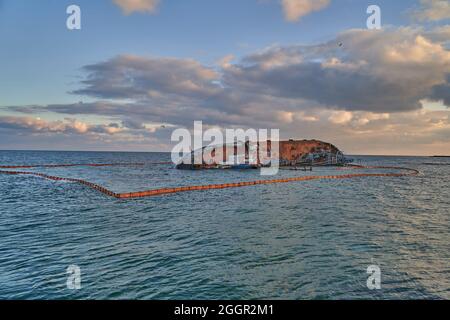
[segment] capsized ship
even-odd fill
[[[208,146],[193,151],[176,165],[176,169],[253,169],[268,166],[276,159],[281,167],[318,166],[336,166],[345,165],[353,160],[348,158],[337,147],[330,143],[317,140],[291,140],[278,142],[278,150],[274,147],[276,144],[269,140],[265,143],[255,142],[237,142],[233,144],[228,144]]]

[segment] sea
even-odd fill
[[[352,156],[356,164],[409,167],[421,171],[418,176],[390,177],[366,177],[332,180],[316,180],[215,190],[195,191],[128,200],[112,198],[74,182],[52,181],[30,176],[0,174],[0,299],[342,299],[450,299],[450,158],[374,156]],[[144,163],[140,165],[105,167],[76,167],[20,169],[65,177],[84,179],[101,185],[115,192],[131,192],[166,187],[224,183],[306,175],[348,174],[352,172],[331,167],[315,167],[312,172],[282,170],[274,177],[261,177],[259,170],[208,170],[202,171],[176,170],[172,164],[159,164],[170,160],[170,153],[12,151],[0,151],[0,165],[22,165],[80,163]],[[383,172],[396,170],[366,169],[357,172]]]

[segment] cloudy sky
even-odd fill
[[[314,138],[332,142],[349,154],[419,155],[450,154],[450,1],[446,0],[191,0],[80,0],[62,1],[0,0],[0,149],[169,151],[173,145],[170,140],[171,131],[180,127],[193,128],[193,120],[202,120],[205,126],[223,128],[279,128],[282,138]],[[367,30],[367,8],[371,3],[381,7],[382,30]],[[81,30],[67,30],[66,7],[76,3],[81,9]]]

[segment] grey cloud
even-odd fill
[[[275,47],[244,57],[240,63],[225,65],[220,71],[204,66],[195,61],[171,58],[147,58],[128,55],[119,56],[110,60],[85,67],[88,74],[87,79],[83,81],[84,88],[75,91],[75,93],[105,99],[118,99],[134,101],[135,105],[147,105],[147,114],[161,113],[159,108],[173,109],[176,114],[186,115],[188,110],[197,109],[202,113],[215,111],[230,115],[244,115],[248,106],[260,103],[263,111],[268,100],[277,107],[286,106],[289,100],[294,100],[299,108],[304,105],[305,100],[333,109],[360,110],[379,112],[396,112],[420,109],[422,99],[432,99],[442,91],[446,84],[446,73],[450,72],[450,52],[438,42],[433,42],[432,36],[443,38],[448,32],[443,29],[428,31],[408,28],[388,29],[382,31],[362,30],[350,30],[339,35],[335,40],[318,45],[304,46]],[[98,104],[93,108],[108,114],[117,108]],[[76,110],[82,110],[84,106],[77,106]],[[124,109],[132,109],[128,104]]]
[[[353,30],[343,33],[334,41],[316,46],[279,47],[247,57],[242,63],[226,69],[224,77],[227,87],[238,88],[258,94],[264,93],[279,97],[296,99],[300,98],[315,101],[331,108],[350,110],[363,110],[377,112],[395,112],[420,109],[420,100],[433,97],[432,93],[435,86],[445,85],[445,75],[450,69],[450,52],[442,46],[423,37],[418,30],[405,28],[381,31]],[[337,45],[342,42],[342,47]]]
[[[450,107],[450,75],[448,75],[447,80],[448,81],[444,84],[438,85],[433,87],[431,96],[430,97],[432,100],[441,101],[448,107]]]
[[[358,70],[350,70],[331,68],[324,68],[320,63],[308,62],[295,65],[288,65],[266,70],[262,69],[258,66],[246,67],[239,68],[238,75],[232,72],[227,75],[227,81],[255,93],[268,93],[274,96],[297,99],[309,99],[328,106],[349,110],[364,110],[380,112],[409,110],[421,108],[419,102],[421,97],[413,93],[406,97],[407,91],[406,84],[389,82],[372,74],[370,69],[362,68]]]
[[[206,96],[214,94],[219,88],[214,82],[218,77],[217,73],[212,69],[204,66],[194,60],[169,58],[145,58],[129,55],[122,55],[108,61],[84,67],[84,70],[88,72],[88,78],[82,82],[86,87],[73,92],[82,95],[87,95],[99,98],[126,99],[135,99],[139,100],[146,99],[157,98],[163,95],[182,95],[188,97]]]
[[[442,101],[449,107],[450,52],[444,45],[447,29],[425,30],[408,28],[387,29],[381,31],[351,30],[338,35],[334,40],[317,45],[275,46],[245,57],[235,64],[227,63],[215,68],[209,67],[192,60],[168,58],[149,58],[124,55],[86,67],[87,77],[75,93],[98,98],[102,100],[83,103],[9,107],[8,111],[20,114],[24,120],[0,118],[0,129],[18,132],[35,132],[49,134],[68,133],[118,141],[135,141],[160,139],[170,140],[170,135],[162,128],[153,133],[147,127],[150,123],[153,129],[167,123],[171,127],[191,127],[194,120],[202,120],[207,125],[249,128],[282,128],[288,137],[302,136],[314,138],[335,139],[336,131],[345,134],[377,135],[376,130],[410,130],[429,126],[433,132],[448,132],[447,123],[442,130],[430,122],[421,122],[416,126],[392,123],[394,118],[384,117],[384,113],[394,114],[413,113],[418,119],[422,100]],[[73,120],[46,123],[31,121],[30,117],[36,114],[44,117],[47,112],[65,117],[98,115],[112,124],[84,125]],[[421,139],[438,139],[438,135],[427,135],[427,130],[422,129]],[[411,123],[417,123],[416,118],[406,119]]]
[[[125,119],[123,120],[122,121],[122,126],[133,129],[144,129],[145,127],[145,126],[142,122],[137,119]]]

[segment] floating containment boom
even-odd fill
[[[352,178],[371,177],[398,177],[419,175],[419,171],[410,168],[398,167],[376,166],[361,166],[351,165],[344,168],[353,169],[380,169],[397,170],[402,172],[394,173],[390,172],[386,173],[362,173],[335,175],[315,176],[305,176],[276,179],[248,181],[230,183],[202,185],[186,186],[170,188],[162,188],[136,192],[116,193],[106,188],[94,183],[81,179],[70,178],[54,176],[36,172],[20,171],[8,171],[0,170],[0,173],[11,175],[23,175],[34,176],[55,181],[65,181],[79,183],[108,196],[120,199],[126,199],[147,197],[191,191],[199,191],[221,189],[242,187],[269,184],[287,183],[294,182],[314,180],[348,179]],[[24,168],[47,167],[59,167],[86,166],[86,164],[72,164],[68,165],[58,165],[4,166],[0,166],[0,168]],[[88,166],[100,167],[102,166],[129,165],[137,165],[135,164],[122,164],[93,164]],[[154,164],[169,164],[166,162],[162,162]]]

